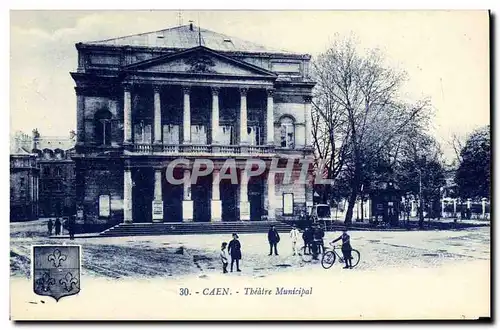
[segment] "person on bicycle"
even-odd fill
[[[344,260],[346,265],[345,265],[344,269],[352,269],[352,248],[350,242],[350,236],[347,232],[347,227],[344,227],[342,235],[340,236],[336,239],[331,242],[331,244],[333,244],[338,241],[342,239],[342,246],[341,248],[343,255]]]

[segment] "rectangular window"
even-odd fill
[[[218,134],[220,144],[225,145],[230,145],[235,144],[234,141],[233,131],[234,132],[232,125],[223,125],[219,127],[219,136]]]
[[[203,125],[192,125],[191,128],[191,135],[192,143],[195,144],[203,144],[203,145],[207,144],[207,138],[206,127]]]
[[[99,198],[99,216],[102,217],[109,217],[110,215],[110,196],[108,195],[100,195]]]
[[[283,215],[293,215],[293,210],[294,200],[293,193],[284,193],[283,196]]]
[[[152,141],[152,130],[151,125],[142,123],[141,121],[141,123],[134,125],[134,142],[139,143],[143,143],[150,144]]]
[[[249,144],[252,145],[260,145],[261,143],[261,127],[257,126],[249,126],[248,129],[249,132],[248,133]]]
[[[163,126],[163,138],[164,144],[179,144],[179,136],[180,138],[179,129],[179,125],[167,124]]]

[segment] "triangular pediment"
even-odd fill
[[[125,71],[157,73],[214,75],[237,76],[250,76],[274,79],[278,76],[272,72],[259,67],[224,55],[202,46],[200,46],[180,52],[172,54],[160,56],[155,58],[130,65],[124,68]]]

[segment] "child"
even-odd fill
[[[228,259],[228,255],[226,249],[227,243],[225,242],[223,242],[221,246],[221,250],[220,255],[223,267],[223,273],[227,273]]]

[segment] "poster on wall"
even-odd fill
[[[285,193],[283,196],[283,214],[286,215],[292,215],[293,213],[293,193]]]
[[[109,217],[110,215],[110,196],[108,195],[101,195],[99,198],[99,216],[102,217]]]

